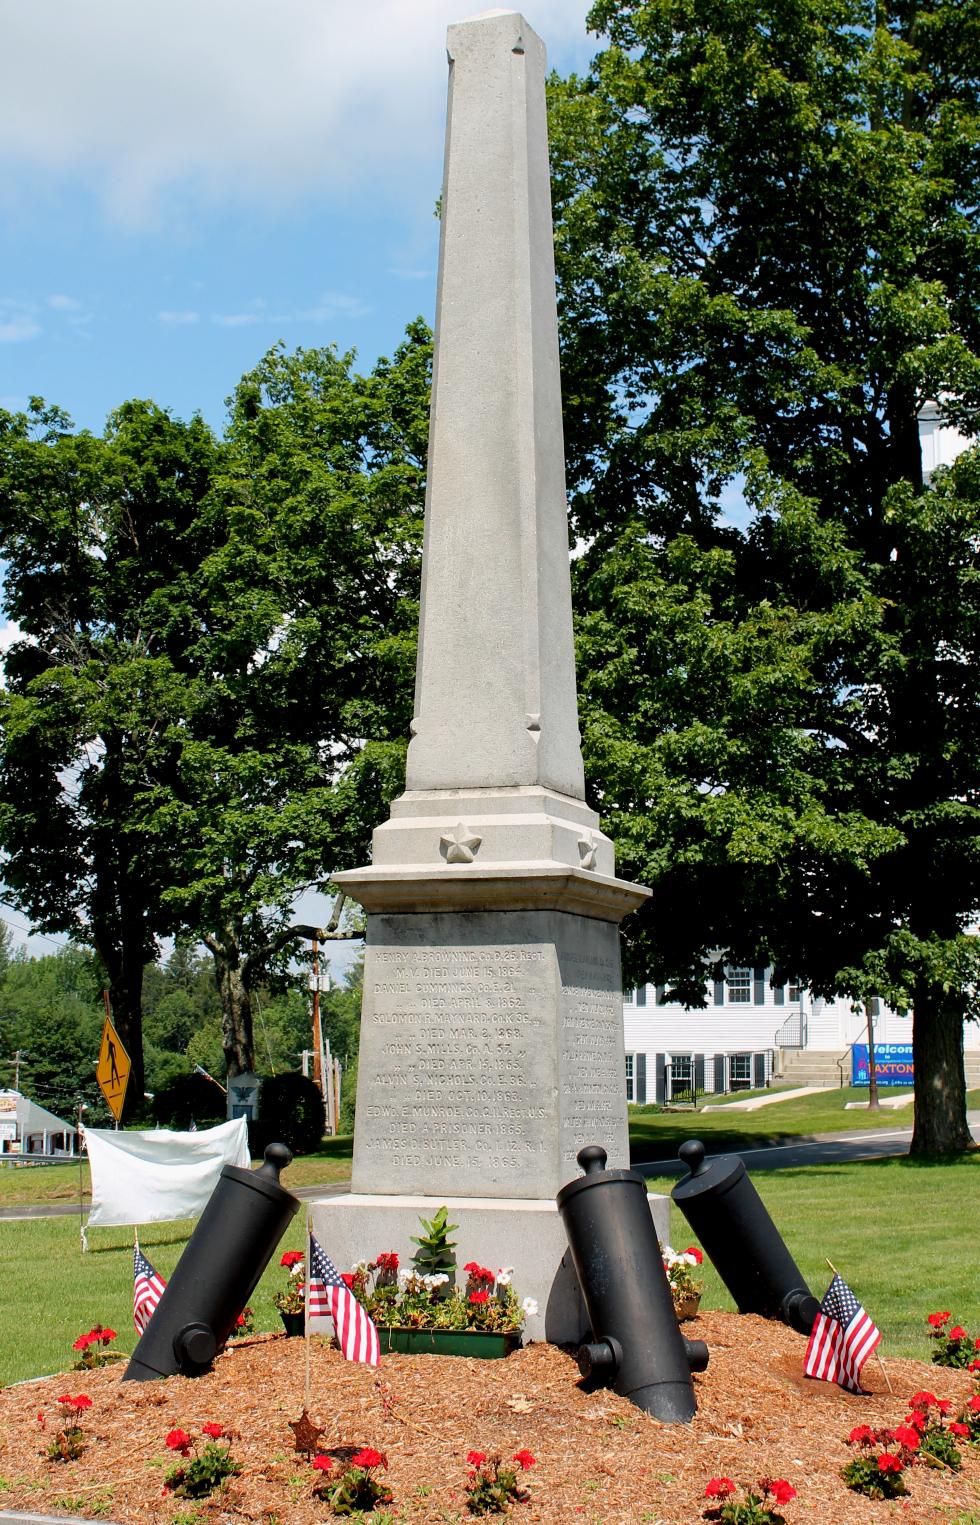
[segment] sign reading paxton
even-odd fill
[[[881,1086],[912,1086],[914,1077],[912,1045],[884,1044],[875,1044],[875,1068],[877,1084]],[[867,1044],[854,1044],[852,1050],[852,1085],[865,1086],[869,1084],[869,1061]]]

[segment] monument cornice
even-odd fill
[[[447,864],[434,871],[431,863],[369,866],[336,874],[333,881],[370,913],[437,913],[443,911],[558,910],[617,924],[641,905],[652,893],[646,887],[590,871],[548,861],[524,861],[510,865]]]

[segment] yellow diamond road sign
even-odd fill
[[[96,1077],[108,1105],[116,1120],[120,1121],[127,1087],[131,1070],[131,1061],[108,1015],[104,1024],[96,1073]]]

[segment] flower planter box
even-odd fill
[[[291,1313],[280,1311],[280,1317],[283,1323],[286,1335],[292,1337],[303,1336],[305,1321],[304,1312]]]
[[[480,1359],[497,1359],[505,1357],[521,1345],[521,1336],[519,1332],[502,1333],[437,1329],[390,1328],[378,1327],[381,1350],[397,1353],[462,1356]]]
[[[675,1312],[679,1323],[694,1318],[698,1312],[701,1298],[701,1294],[695,1293],[674,1297],[674,1304]]]

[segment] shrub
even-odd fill
[[[267,1143],[276,1141],[285,1143],[295,1155],[309,1154],[319,1149],[324,1136],[326,1123],[322,1093],[313,1081],[299,1073],[290,1072],[263,1080],[261,1098],[261,1113],[257,1126],[249,1129],[249,1143],[253,1153],[261,1153]]]
[[[208,1126],[226,1121],[226,1107],[224,1098],[216,1085],[201,1075],[187,1074],[179,1077],[157,1092],[153,1100],[153,1114],[157,1126],[182,1130],[188,1129],[192,1121],[199,1126]]]

